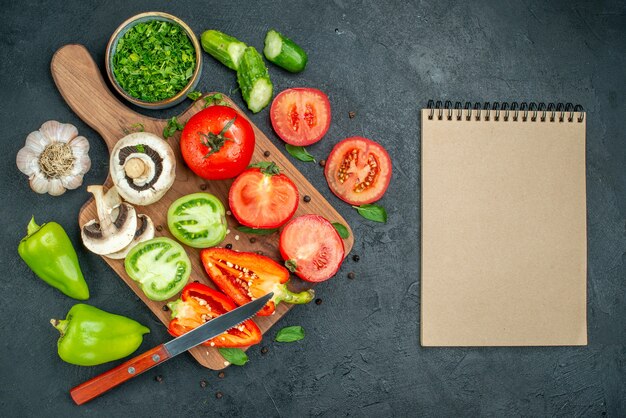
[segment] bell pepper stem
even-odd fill
[[[288,289],[286,284],[280,284],[275,287],[273,301],[277,306],[281,301],[292,304],[305,304],[309,302],[313,299],[315,294],[313,289],[308,290],[297,293],[292,292]]]
[[[36,223],[33,215],[27,227],[27,236],[31,236],[41,228],[41,226]]]
[[[54,328],[55,328],[62,334],[60,335],[64,335],[67,328],[69,324],[69,320],[65,320],[51,319],[50,322]]]

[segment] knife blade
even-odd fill
[[[273,297],[273,292],[263,296],[222,315],[166,343],[160,345],[82,384],[71,389],[70,394],[76,404],[81,405],[95,398],[103,393],[169,359],[198,345],[207,340],[215,337],[238,325],[253,316]]]

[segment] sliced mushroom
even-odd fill
[[[137,226],[137,218],[135,210],[132,206],[126,203],[121,203],[117,209],[117,214],[114,218],[112,215],[113,208],[108,205],[103,186],[92,186],[87,187],[87,191],[93,194],[95,199],[98,219],[89,220],[82,228],[81,234],[84,245],[91,251],[97,254],[103,255],[113,253],[122,250],[133,240]]]
[[[130,203],[143,206],[151,204],[159,200],[167,192],[174,182],[176,162],[174,154],[169,144],[156,135],[146,132],[137,132],[128,135],[118,141],[111,153],[110,164],[111,176],[122,198]]]
[[[150,217],[144,214],[138,214],[137,217],[137,228],[135,232],[134,237],[130,244],[121,250],[110,254],[106,254],[105,256],[112,259],[124,259],[130,250],[138,244],[144,241],[154,238],[155,232],[155,228],[153,223]]]

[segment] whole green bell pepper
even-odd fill
[[[57,222],[49,222],[42,225],[37,225],[33,217],[27,226],[27,236],[22,239],[18,247],[18,252],[21,257],[37,276],[66,295],[75,299],[84,300],[89,299],[89,290],[79,265],[76,252],[65,230]]]
[[[51,319],[51,323],[61,334],[58,343],[58,353],[61,359],[69,363],[82,366],[93,366],[122,358],[131,354],[139,347],[143,340],[143,335],[150,332],[148,328],[133,320],[123,316],[110,313],[86,304],[76,304],[69,311],[65,320]]]

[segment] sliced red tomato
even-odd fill
[[[280,173],[279,168],[273,163],[263,163],[263,167],[256,167],[248,169],[238,176],[231,186],[229,193],[229,206],[233,214],[240,224],[254,228],[277,228],[287,222],[293,215],[298,207],[299,195],[297,187],[286,175]]]
[[[322,91],[311,88],[290,88],[278,94],[271,104],[270,117],[273,128],[279,137],[288,144],[299,146],[306,146],[321,140],[328,130],[331,122],[331,114],[330,103],[327,96]]]
[[[332,192],[342,200],[352,205],[360,205],[374,202],[380,199],[388,188],[392,172],[392,163],[387,151],[380,145],[366,138],[360,137],[349,137],[337,144],[330,153],[325,166],[325,177]]]
[[[181,298],[168,304],[172,312],[172,320],[169,325],[168,332],[175,337],[182,335],[212,319],[236,308],[235,303],[224,294],[200,283],[189,283],[182,291]],[[246,320],[241,324],[228,330],[224,333],[203,343],[205,345],[218,348],[233,348],[244,347],[259,343],[263,337],[257,325],[251,320]]]
[[[206,179],[212,180],[232,178],[244,171],[250,162],[255,147],[255,134],[250,124],[243,116],[233,109],[227,106],[214,105],[200,111],[190,118],[182,131],[180,143],[182,157],[191,170],[199,176]]]
[[[284,228],[280,236],[279,249],[287,267],[302,279],[311,282],[320,282],[331,278],[338,270],[344,258],[344,247],[343,242],[336,230],[330,222],[321,216],[309,214],[298,217],[290,221]]]

